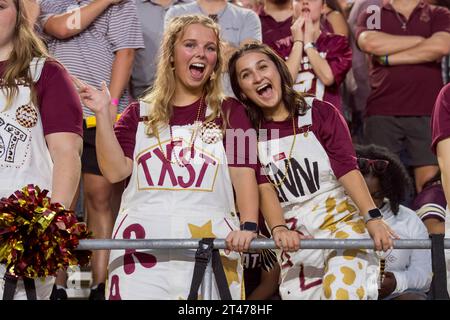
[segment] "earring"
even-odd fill
[[[209,80],[212,81],[216,79],[216,74],[214,70],[213,72],[210,76]]]

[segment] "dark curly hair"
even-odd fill
[[[397,156],[386,148],[372,144],[367,146],[355,145],[355,150],[357,157],[365,158],[373,160],[386,160],[390,162],[383,174],[377,174],[371,171],[371,174],[375,175],[379,179],[382,195],[390,200],[390,207],[394,214],[398,214],[400,203],[405,200],[407,196],[412,190],[412,181],[405,167]]]

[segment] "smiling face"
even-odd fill
[[[203,89],[203,87],[210,77],[216,65],[218,57],[218,38],[213,30],[200,24],[190,24],[178,38],[175,44],[173,58],[173,66],[175,69],[175,76],[176,86],[177,88],[195,92]]]
[[[15,27],[16,26],[17,12],[15,5],[12,0],[0,0],[0,48],[7,46],[12,45],[12,43]]]
[[[294,18],[298,18],[300,16],[309,16],[313,22],[319,21],[320,19],[324,4],[325,0],[293,0],[293,4]]]
[[[282,97],[281,78],[275,63],[264,53],[253,51],[249,51],[241,56],[236,62],[236,73],[239,86],[243,95],[248,99],[254,102],[259,107],[263,109],[263,112],[272,111],[267,109],[279,108],[283,106]]]

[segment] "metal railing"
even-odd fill
[[[200,239],[126,239],[93,239],[89,240],[80,240],[77,250],[91,250],[108,249],[112,250],[131,249],[198,249]],[[301,240],[301,249],[374,249],[374,244],[372,239],[311,239],[309,240]],[[431,240],[427,239],[401,239],[399,240],[393,240],[393,247],[396,249],[431,249]],[[201,293],[204,300],[211,300],[212,296],[212,288],[213,274],[211,262],[209,260],[204,276],[201,289]],[[276,249],[275,241],[268,239],[254,239],[250,245],[250,250],[267,249]],[[214,248],[219,249],[226,249],[226,244],[224,239],[214,239]],[[444,249],[450,249],[450,239],[444,239]]]
[[[109,249],[113,250],[126,249],[197,249],[198,245],[199,239],[159,239],[155,240],[149,239],[137,239],[121,240],[115,239],[111,240],[103,239],[93,239],[89,240],[81,240],[77,250],[90,250]],[[301,249],[374,249],[374,244],[372,239],[344,239],[340,240],[334,239],[312,239],[308,240],[301,240]],[[431,240],[427,239],[402,239],[393,241],[394,249],[431,249]],[[250,245],[250,249],[276,249],[275,241],[268,239],[254,239]],[[225,239],[214,239],[214,248],[221,249],[226,249]],[[444,245],[446,249],[450,249],[450,239],[444,239]]]

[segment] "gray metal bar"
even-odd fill
[[[205,300],[212,300],[212,288],[213,274],[212,263],[212,259],[210,259],[207,264],[201,287],[201,291],[202,299]]]
[[[89,240],[80,240],[77,250],[88,250],[110,249],[114,250],[123,249],[197,249],[199,239],[161,239],[153,240],[149,239],[139,240],[121,240],[115,239],[111,240],[101,239],[91,239]],[[326,239],[301,240],[301,249],[370,249],[374,248],[372,240],[368,239],[346,239],[340,240]],[[399,249],[431,249],[431,240],[427,239],[403,239],[401,240],[394,240],[394,248]],[[273,240],[259,239],[254,239],[250,245],[250,249],[257,249],[276,248],[275,244]],[[223,249],[226,247],[224,239],[216,239],[214,242],[214,248]],[[450,239],[444,239],[444,247],[450,250]]]

